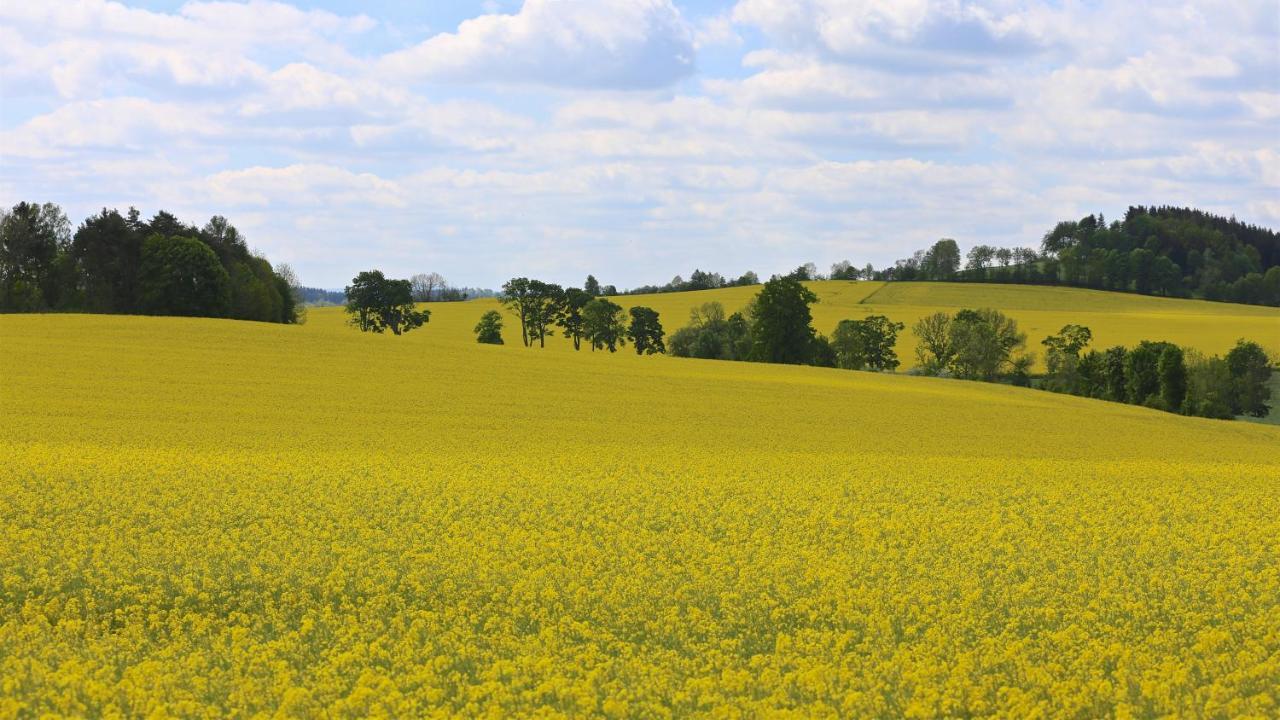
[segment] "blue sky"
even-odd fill
[[[650,0],[511,0],[447,3],[117,2],[47,0],[0,5],[0,203],[56,201],[76,223],[101,207],[167,209],[194,223],[225,214],[271,260],[290,262],[306,284],[339,288],[359,270],[376,267],[396,275],[438,271],[455,284],[495,286],[516,273],[576,285],[588,272],[623,287],[664,281],[697,267],[734,275],[750,269],[766,276],[811,261],[886,264],[945,235],[961,242],[1032,246],[1056,220],[1099,211],[1116,218],[1130,204],[1189,204],[1280,228],[1280,11],[1273,2],[1028,3],[1011,0],[740,0],[729,2]]]

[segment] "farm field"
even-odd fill
[[[1273,356],[1280,356],[1280,308],[1158,297],[1061,287],[961,283],[820,281],[806,283],[820,299],[812,308],[815,329],[828,335],[842,319],[862,319],[870,314],[882,314],[907,326],[899,338],[897,351],[905,370],[915,364],[912,325],[920,318],[938,311],[952,313],[961,308],[994,307],[1015,318],[1042,367],[1043,351],[1040,341],[1070,323],[1087,325],[1094,333],[1093,347],[1101,349],[1118,344],[1132,346],[1143,340],[1165,340],[1209,354],[1224,354],[1242,337],[1259,343]],[[744,308],[760,287],[754,286],[692,292],[613,297],[621,306],[645,305],[658,310],[668,334],[688,323],[689,311],[705,302],[719,301],[729,313]],[[499,307],[495,300],[487,299],[464,303],[433,303],[432,326],[440,336],[467,342],[473,337],[471,330],[482,311]],[[342,322],[340,308],[313,309],[312,322]],[[548,339],[548,349],[573,351],[563,339]]]
[[[440,305],[429,326],[400,338],[354,332],[335,309],[315,311],[303,327],[201,319],[58,315],[0,317],[0,718],[36,715],[327,716],[750,716],[790,711],[803,716],[1274,716],[1280,697],[1280,427],[1206,420],[1004,386],[835,370],[573,352],[476,345],[468,333],[486,303]],[[1215,305],[1228,343],[1274,317]],[[820,329],[844,312],[836,284],[818,307]],[[690,297],[659,296],[667,313]],[[1168,336],[1163,325],[1147,325],[1142,336]],[[923,305],[875,304],[917,313]]]

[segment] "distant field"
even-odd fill
[[[914,364],[915,339],[909,329],[920,318],[938,311],[952,312],[961,308],[995,307],[1016,318],[1027,337],[1027,345],[1042,359],[1040,341],[1069,323],[1085,324],[1093,331],[1095,349],[1120,344],[1131,346],[1143,340],[1165,340],[1209,354],[1225,354],[1241,337],[1259,342],[1273,357],[1280,358],[1280,308],[1154,297],[1080,289],[1018,285],[947,283],[898,283],[827,281],[808,283],[821,300],[813,306],[814,326],[828,335],[840,320],[881,313],[908,326],[897,347],[905,369]],[[625,307],[644,304],[658,310],[668,333],[687,324],[690,310],[705,302],[718,301],[730,312],[744,308],[760,286],[691,292],[618,297],[613,299]],[[468,339],[475,322],[485,310],[498,307],[497,300],[480,300],[468,303],[433,303],[432,329],[444,339]],[[311,311],[318,322],[337,322],[342,315],[338,307]],[[549,339],[549,348],[566,349],[567,342]]]
[[[315,310],[304,327],[215,320],[63,315],[0,318],[0,716],[607,716],[1050,717],[1271,716],[1280,702],[1280,427],[1213,421],[1005,386],[835,370],[585,352],[476,345],[469,328],[489,302],[441,305],[427,328],[402,337],[358,334],[335,309]],[[821,324],[857,312],[856,299],[875,285],[819,284]],[[670,312],[710,297],[746,299],[740,291],[637,299]],[[1168,336],[1157,322],[1142,337]]]

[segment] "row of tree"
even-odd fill
[[[1082,354],[1092,336],[1087,327],[1069,324],[1058,334],[1044,340],[1048,373],[1040,384],[1041,388],[1215,418],[1230,418],[1243,413],[1260,417],[1268,414],[1270,360],[1258,344],[1242,340],[1225,358],[1201,356],[1168,343],[1144,342],[1134,349],[1119,347]],[[672,355],[697,358],[804,364],[860,370],[893,371],[900,365],[894,347],[904,325],[879,315],[841,321],[829,339],[812,329],[810,305],[818,299],[792,275],[772,278],[743,311],[727,315],[720,303],[707,303],[692,311],[689,325],[673,333],[670,344]],[[912,329],[917,341],[914,373],[1029,386],[1035,355],[1026,349],[1026,334],[1020,331],[1016,321],[997,310],[986,308],[934,313],[918,320]]]
[[[1105,350],[1085,350],[1093,337],[1088,327],[1067,324],[1058,334],[1045,338],[1047,374],[1041,386],[1046,390],[1145,406],[1184,414],[1215,418],[1229,418],[1240,415],[1264,417],[1270,412],[1270,361],[1264,350],[1255,342],[1240,340],[1225,357],[1203,355],[1167,342],[1144,341],[1135,347],[1114,346]]]
[[[201,228],[183,223],[163,210],[146,222],[133,207],[124,215],[107,208],[83,221],[73,234],[69,220],[57,205],[20,202],[8,211],[0,211],[0,311],[19,312],[63,311],[220,317],[286,323],[302,321],[297,280],[291,269],[283,265],[274,268],[266,259],[250,251],[243,236],[223,217],[215,216]]]
[[[511,279],[502,286],[500,301],[520,322],[522,344],[528,348],[535,343],[545,348],[545,339],[559,328],[572,343],[575,350],[580,350],[584,339],[593,351],[606,349],[612,352],[630,341],[638,354],[665,353],[664,334],[658,313],[650,308],[637,306],[624,313],[622,307],[604,297],[596,297],[586,289],[568,288],[534,279],[520,277]],[[487,326],[482,318],[483,329],[477,326],[478,341],[485,342],[481,336],[492,332],[492,318]]]
[[[748,271],[737,278],[726,278],[719,273],[702,271],[696,268],[687,280],[678,275],[665,285],[644,285],[628,290],[624,294],[652,294],[693,291],[754,285],[761,284],[756,272]],[[595,294],[613,295],[618,294],[615,289],[613,292],[598,292]],[[587,290],[594,278],[589,276]],[[614,286],[609,286],[604,290],[612,290]]]
[[[1089,215],[1079,220],[1060,222],[1042,238],[1040,251],[977,245],[963,256],[955,240],[945,238],[884,270],[857,272],[845,264],[838,277],[845,279],[914,280],[1055,284],[1138,293],[1280,306],[1280,236],[1274,231],[1189,208],[1131,206],[1123,219],[1107,224],[1102,215]]]
[[[1264,416],[1268,413],[1270,362],[1260,345],[1242,340],[1225,358],[1206,358],[1168,343],[1144,341],[1132,350],[1119,346],[1100,352],[1086,349],[1092,337],[1088,327],[1069,325],[1043,341],[1048,372],[1039,385],[1044,389],[1142,405],[1187,414],[1226,419],[1241,414]],[[670,353],[682,357],[808,365],[891,372],[901,365],[894,348],[904,325],[881,315],[840,321],[829,339],[813,330],[811,305],[819,300],[794,273],[769,279],[744,310],[727,315],[719,302],[706,303],[692,311],[689,324],[670,336]],[[522,277],[504,283],[500,302],[520,323],[522,345],[545,347],[545,338],[559,330],[579,351],[584,341],[594,350],[614,351],[630,342],[638,354],[654,354],[668,351],[658,312],[639,305],[626,311],[614,301],[577,289]],[[1034,355],[1026,350],[1026,337],[1015,321],[998,310],[985,308],[933,313],[917,321],[912,329],[917,340],[915,373],[1030,386]],[[403,333],[428,322],[430,310],[416,310],[410,280],[387,280],[379,271],[361,273],[346,290],[352,323],[364,331]],[[503,317],[492,309],[483,315],[474,330],[479,343],[502,344]]]

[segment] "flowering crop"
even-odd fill
[[[754,716],[789,712],[807,716],[1276,716],[1280,702],[1280,429],[1186,418],[1134,407],[992,385],[830,370],[478,345],[463,331],[483,310],[469,304],[440,309],[423,332],[396,338],[352,332],[335,312],[317,312],[301,327],[196,319],[60,316],[0,318],[0,715],[158,716]]]

